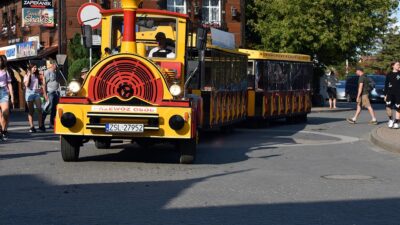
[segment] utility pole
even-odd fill
[[[93,55],[92,57],[93,54],[92,51],[92,47],[90,47],[89,50],[89,68],[93,67],[92,66],[92,64],[93,58],[92,60]],[[89,0],[90,4],[92,1],[93,0]]]
[[[57,8],[58,14],[58,19],[57,17],[58,25],[58,54],[66,54],[67,52],[67,47],[66,28],[66,7],[65,0],[58,0]],[[66,74],[66,68],[68,68],[68,63],[65,63],[60,69],[61,73],[64,79],[68,79],[63,75]]]
[[[58,15],[58,54],[66,54],[67,50],[66,35],[66,15],[65,10],[66,12],[66,7],[65,0],[58,0],[58,9],[57,7]]]

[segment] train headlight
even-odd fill
[[[180,86],[181,85],[176,84],[172,84],[169,89],[172,95],[175,97],[179,96],[182,92],[182,90]]]
[[[80,91],[81,87],[80,83],[76,81],[71,81],[68,86],[68,90],[74,94],[76,94]]]

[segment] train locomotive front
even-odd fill
[[[185,75],[185,55],[186,15],[158,10],[147,10],[137,9],[138,1],[122,1],[122,10],[115,10],[103,11],[102,28],[102,49],[109,47],[119,52],[102,59],[90,69],[88,75],[81,85],[73,81],[70,85],[71,96],[62,97],[57,108],[57,115],[55,121],[55,133],[60,135],[62,157],[64,161],[78,161],[80,148],[87,140],[93,139],[98,148],[108,148],[113,139],[130,139],[141,145],[146,145],[159,141],[168,141],[178,145],[180,152],[180,163],[192,163],[195,156],[197,141],[197,116],[199,109],[195,100],[185,97],[183,92]],[[174,57],[157,57],[150,59],[148,55],[151,49],[157,47],[156,37],[158,33],[163,33],[167,39],[173,42],[174,52]]]

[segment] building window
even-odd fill
[[[202,13],[202,17],[203,23],[216,25],[220,25],[221,23],[221,0],[203,0]]]
[[[186,14],[187,12],[186,1],[184,0],[167,0],[167,10],[175,12],[182,13]]]

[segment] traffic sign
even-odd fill
[[[77,16],[79,24],[82,26],[85,25],[89,25],[94,29],[96,29],[100,27],[102,18],[101,11],[102,10],[101,6],[95,3],[85,3],[79,8]]]

